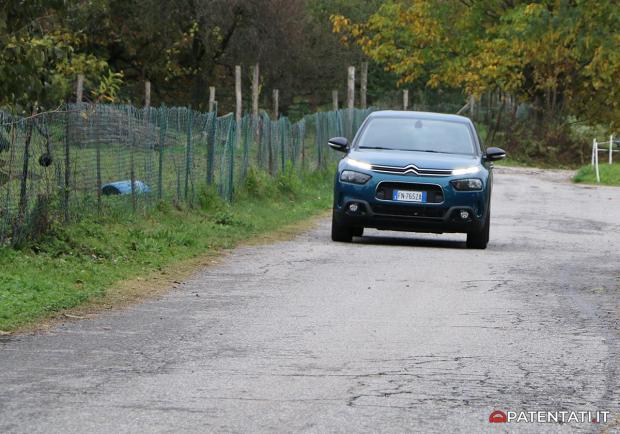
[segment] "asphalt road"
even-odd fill
[[[292,241],[237,249],[217,266],[209,267],[163,297],[121,311],[58,327],[51,332],[3,339],[0,344],[0,432],[276,432],[507,432],[619,432],[620,422],[553,424],[526,423],[488,424],[488,416],[493,409],[516,411],[604,410],[620,415],[620,188],[571,186],[567,173],[503,169],[496,174],[490,247],[484,251],[465,250],[463,235],[427,235],[372,231],[350,245],[330,242],[328,220]]]

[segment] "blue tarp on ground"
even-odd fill
[[[119,181],[106,184],[102,186],[102,193],[105,195],[120,195],[131,194],[131,182],[129,179],[124,181]],[[141,181],[136,180],[134,183],[134,188],[136,193],[149,193],[151,190],[146,184]]]

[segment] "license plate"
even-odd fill
[[[416,202],[421,203],[425,203],[427,198],[427,192],[412,191],[400,190],[393,190],[393,200],[395,201]]]

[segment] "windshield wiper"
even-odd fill
[[[359,146],[358,150],[359,149],[368,149],[385,150],[394,150],[396,149],[384,147],[378,146]]]
[[[449,154],[461,154],[463,153],[453,152],[444,151],[430,150],[420,150],[414,149],[416,150],[411,150],[409,151],[418,152],[436,153]]]
[[[364,149],[387,150],[391,150],[411,152],[420,152],[431,153],[454,154],[460,154],[462,153],[452,152],[432,150],[428,149],[429,150],[417,149],[404,149],[392,148],[377,146],[359,146],[358,149]]]

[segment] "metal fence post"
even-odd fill
[[[161,200],[163,196],[163,180],[164,158],[165,138],[167,122],[167,118],[164,113],[165,107],[161,107],[158,109],[159,113],[159,153],[158,176],[158,199]]]
[[[285,146],[286,146],[285,142],[286,138],[286,123],[287,119],[283,117],[280,121],[281,124],[280,129],[280,141],[281,163],[281,173],[285,174],[286,164],[286,150]]]
[[[22,173],[20,184],[20,193],[18,207],[18,214],[14,232],[14,241],[21,239],[21,230],[24,224],[28,203],[27,186],[29,171],[30,147],[33,131],[33,124],[37,119],[26,119],[27,124],[26,135],[24,146],[23,158]]]
[[[193,112],[190,106],[188,110],[187,119],[187,134],[186,155],[185,168],[184,191],[184,198],[187,202],[189,191],[190,173],[192,145],[192,134]]]
[[[64,211],[64,221],[66,224],[69,220],[69,211],[70,189],[70,120],[70,115],[67,106],[67,111],[65,115],[65,132],[64,143],[65,147],[64,152],[64,161],[65,165],[64,178],[63,205]]]
[[[130,150],[130,171],[131,193],[131,197],[132,209],[135,214],[137,207],[136,181],[135,166],[135,142],[135,136],[133,133],[133,124],[132,119],[133,113],[131,107],[127,109],[128,123],[128,129],[130,138],[129,142]]]
[[[217,115],[215,112],[211,112],[207,115],[209,116],[208,121],[209,128],[207,134],[207,184],[211,186],[213,182],[214,170],[215,146],[216,139]]]
[[[236,145],[236,137],[240,137],[236,130],[239,127],[236,122],[231,122],[232,126],[229,130],[229,135],[228,140],[230,152],[229,173],[228,185],[227,194],[228,201],[232,201],[233,197],[234,168],[234,150]]]
[[[102,209],[102,189],[101,166],[101,149],[100,130],[100,126],[98,121],[101,114],[97,112],[97,107],[95,107],[94,118],[94,123],[96,130],[96,139],[95,137],[96,145],[96,177],[97,199],[97,211],[100,216]]]

